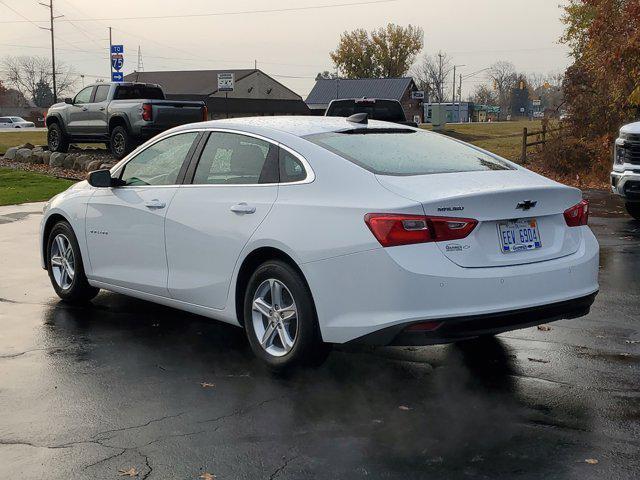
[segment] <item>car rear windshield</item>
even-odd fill
[[[134,85],[122,85],[117,88],[114,98],[116,100],[146,99],[151,99],[164,100],[165,98],[162,89],[156,86]]]
[[[514,169],[507,162],[459,142],[439,134],[405,129],[380,129],[368,128],[309,135],[304,138],[376,174],[401,176],[456,172]]]
[[[361,113],[367,113],[369,119],[373,119],[385,121],[398,122],[407,121],[404,112],[399,102],[384,100],[377,100],[373,101],[365,100],[360,101],[356,100],[348,100],[346,101],[333,101],[327,111],[326,116],[348,117],[354,114]]]

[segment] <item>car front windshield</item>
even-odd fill
[[[24,122],[25,120],[19,117],[11,117],[11,120],[14,122]]]
[[[406,129],[388,129],[362,128],[343,131],[309,135],[306,139],[376,174],[401,176],[459,172],[514,169],[506,161],[443,135]]]

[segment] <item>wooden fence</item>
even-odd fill
[[[526,164],[527,160],[527,148],[538,145],[544,145],[547,140],[547,134],[563,130],[563,129],[567,127],[561,126],[554,128],[549,128],[547,119],[542,121],[542,130],[529,132],[526,127],[523,128],[522,141],[522,146],[520,160],[522,165]],[[536,137],[534,141],[528,141],[528,137]]]

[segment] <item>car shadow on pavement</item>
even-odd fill
[[[420,348],[336,348],[322,366],[297,371],[287,376],[275,376],[266,371],[251,353],[241,329],[176,310],[105,291],[86,307],[71,306],[61,302],[44,308],[45,342],[49,356],[48,380],[65,389],[65,418],[85,420],[88,438],[99,437],[106,430],[119,432],[109,436],[110,443],[120,448],[143,449],[152,442],[157,454],[170,458],[180,453],[180,462],[190,462],[191,456],[214,455],[224,463],[224,450],[235,445],[235,456],[268,454],[273,448],[295,453],[302,470],[317,478],[326,478],[315,469],[323,464],[333,478],[368,476],[374,471],[391,473],[387,478],[421,478],[447,471],[447,479],[474,474],[514,474],[520,471],[536,472],[539,478],[552,471],[557,476],[568,466],[556,446],[566,441],[560,432],[533,430],[527,422],[532,406],[522,399],[513,355],[503,340],[492,338],[452,345]],[[540,450],[553,452],[554,458],[542,463],[539,459]],[[162,443],[165,436],[181,438],[181,443]],[[121,425],[139,425],[133,433]],[[179,416],[180,423],[165,419]],[[101,411],[95,418],[86,412]]]

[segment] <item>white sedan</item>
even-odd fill
[[[599,245],[587,224],[588,206],[578,189],[567,187],[478,148],[435,133],[384,122],[369,121],[363,113],[349,118],[313,117],[269,117],[220,120],[177,127],[146,142],[110,170],[97,171],[47,203],[40,231],[42,260],[57,294],[66,301],[85,302],[104,289],[185,310],[243,327],[255,354],[274,369],[321,359],[331,343],[360,342],[381,345],[419,345],[458,341],[587,314],[598,290]]]
[[[35,124],[20,117],[8,116],[0,117],[0,128],[34,128]]]

